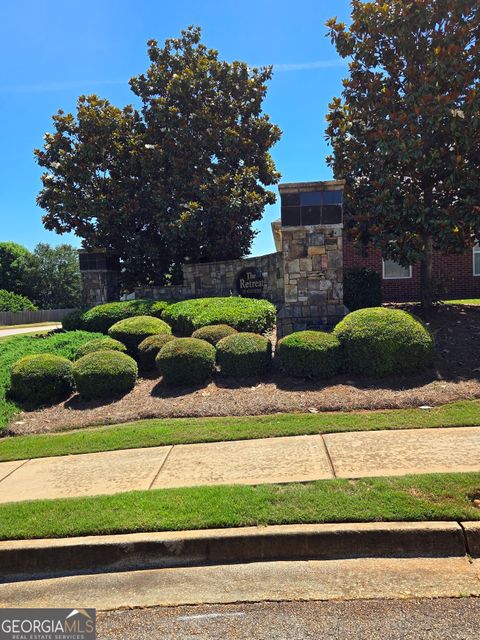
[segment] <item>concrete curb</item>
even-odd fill
[[[468,553],[475,558],[480,558],[480,521],[474,521],[470,522],[462,522],[461,525],[464,531]]]
[[[173,532],[162,532],[104,536],[0,542],[0,582],[91,573],[102,573],[132,570],[280,560],[315,560],[386,557],[445,557],[464,556],[475,548],[480,555],[480,523],[433,522],[363,523],[304,525],[293,525]]]

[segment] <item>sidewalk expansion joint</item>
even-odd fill
[[[0,484],[5,480],[8,478],[18,470],[22,468],[24,466],[29,462],[32,460],[30,459],[26,459],[24,462],[17,467],[15,467],[15,468],[0,479]]]
[[[170,449],[165,457],[158,470],[158,471],[152,480],[149,486],[148,485],[148,490],[150,490],[158,478],[168,459],[175,446],[176,445],[172,445],[171,444]]]
[[[333,478],[334,479],[338,478],[337,477],[335,469],[332,458],[329,451],[323,434],[321,434],[321,438],[325,451],[330,468]]]
[[[464,542],[464,544],[466,555],[470,563],[472,564],[473,562],[471,550],[469,544],[467,533],[463,524],[461,521],[457,521],[457,523],[460,527],[462,531]]]

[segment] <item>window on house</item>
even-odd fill
[[[383,279],[404,279],[412,277],[412,267],[403,267],[398,263],[392,260],[383,260]],[[480,267],[480,260],[479,265]]]
[[[478,243],[474,245],[473,250],[473,275],[476,276],[480,276],[480,243],[479,245]]]

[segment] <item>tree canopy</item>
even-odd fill
[[[422,302],[428,307],[432,300],[432,251],[459,253],[471,248],[480,236],[480,12],[479,0],[375,0],[371,2],[352,1],[352,19],[349,27],[335,19],[328,21],[329,35],[339,54],[351,61],[341,98],[334,98],[330,106],[326,135],[333,148],[333,155],[327,159],[337,177],[347,178],[346,212],[351,232],[359,244],[364,246],[371,242],[382,250],[383,255],[404,265],[420,262],[422,269]]]
[[[265,205],[275,203],[275,194],[266,188],[280,179],[269,152],[282,133],[261,110],[272,68],[250,68],[244,62],[219,60],[218,52],[202,44],[200,28],[190,27],[178,38],[168,39],[161,48],[155,40],[148,41],[149,67],[146,72],[131,79],[130,86],[141,108],[127,106],[121,109],[95,95],[79,97],[76,115],[59,111],[53,118],[54,132],[46,134],[43,148],[35,150],[38,163],[45,168],[38,203],[46,211],[43,221],[46,228],[61,233],[73,231],[81,238],[86,248],[103,247],[119,254],[122,260],[124,285],[162,283],[175,275],[183,261],[206,261],[238,258],[248,253],[255,233],[251,225],[261,218]]]

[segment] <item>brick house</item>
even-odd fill
[[[362,256],[345,234],[343,245],[344,269],[370,267],[382,274],[383,300],[389,302],[420,301],[420,265],[418,264],[406,269],[391,261],[383,261],[381,254],[378,250],[370,249],[367,256]],[[480,245],[471,250],[462,255],[447,255],[436,252],[433,257],[433,266],[434,276],[440,279],[447,291],[445,299],[480,298]]]

